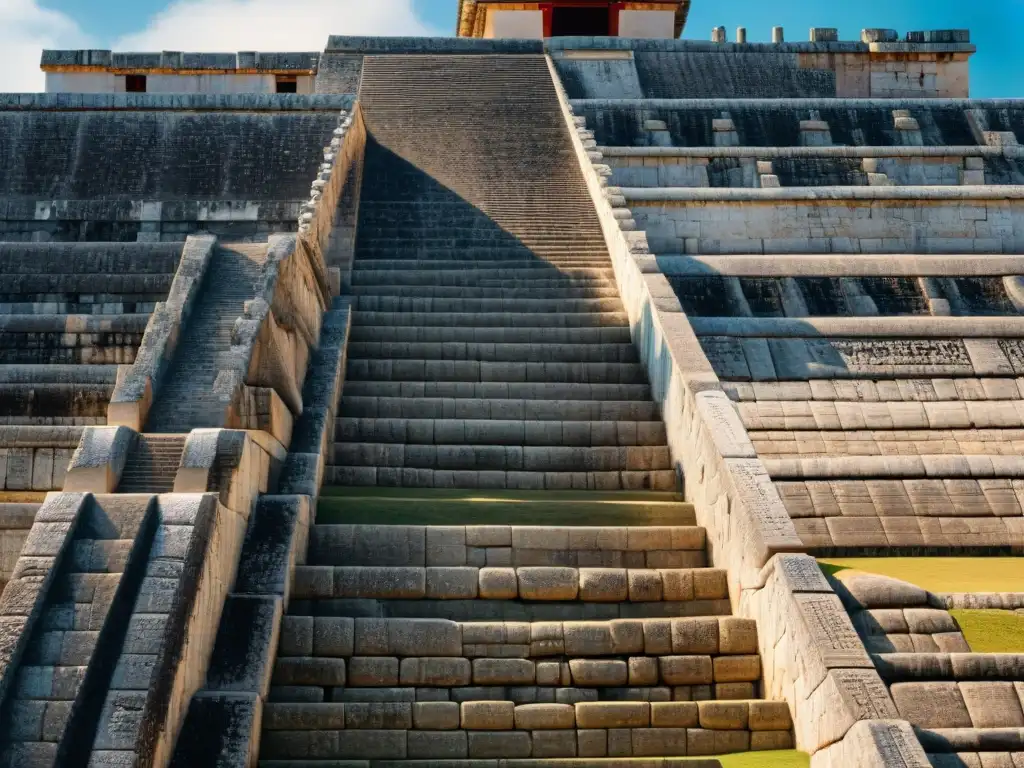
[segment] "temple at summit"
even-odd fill
[[[0,768],[741,768],[1022,768],[1024,749],[1024,101],[971,99],[968,30],[685,30],[690,0],[519,2],[461,0],[452,38],[329,36],[322,52],[41,51],[47,92],[0,97]]]

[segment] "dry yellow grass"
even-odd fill
[[[1024,653],[1024,616],[1010,611],[998,610],[972,610],[952,610],[951,612],[959,624],[968,643],[973,651],[979,653],[1004,653],[1017,654]]]
[[[981,592],[1024,592],[1024,558],[1008,557],[896,557],[892,558],[824,558],[819,561],[826,571],[855,570],[887,576],[909,582],[934,593]]]

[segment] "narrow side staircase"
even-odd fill
[[[267,243],[218,245],[214,252],[192,314],[189,318],[167,377],[154,402],[145,426],[146,433],[182,434],[198,428],[214,428],[223,426],[225,415],[223,402],[215,395],[214,386],[223,355],[230,350],[234,322],[243,314],[245,302],[253,299],[268,248]]]
[[[140,435],[135,436],[133,448],[129,454],[117,488],[117,493],[127,494],[136,493],[169,493],[173,491],[176,476],[184,450],[187,435]]]

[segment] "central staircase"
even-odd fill
[[[550,74],[542,56],[368,57],[359,94],[369,133],[351,290],[353,311],[348,371],[328,484],[438,488],[641,490],[674,490],[676,482],[663,428],[632,342],[602,232],[563,122]]]
[[[351,289],[353,311],[347,373],[333,451],[305,564],[296,568],[263,724],[261,768],[383,768],[401,765],[533,768],[568,758],[574,767],[675,764],[680,757],[792,748],[790,715],[786,704],[759,700],[761,672],[756,625],[732,616],[725,571],[708,567],[706,533],[678,496],[664,428],[634,347],[594,208],[584,185],[543,56],[366,57],[360,98],[369,133]]]

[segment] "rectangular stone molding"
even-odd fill
[[[757,454],[746,430],[730,398],[724,392],[706,391],[695,395],[696,407],[719,454],[726,459],[756,459]]]
[[[72,457],[63,489],[69,492],[88,492],[104,494],[114,492],[118,484],[130,450],[137,433],[126,427],[88,427],[84,431],[78,447]]]
[[[744,588],[738,614],[757,621],[766,697],[788,701],[792,712],[798,749],[813,753],[841,739],[859,720],[894,719],[899,716],[886,686],[876,671],[839,598],[832,590],[813,557],[801,554],[777,555],[763,570],[759,580]]]
[[[198,429],[189,434],[175,480],[174,490],[176,494],[206,493],[214,479],[219,479],[220,503],[247,519],[260,493],[266,493],[279,475],[286,456],[286,449],[268,433],[227,429]]]
[[[870,722],[859,722],[851,728],[845,738],[814,755],[811,768],[930,768],[931,764],[911,725],[905,721],[893,720],[879,720]]]

